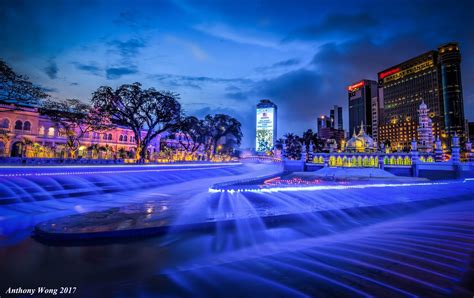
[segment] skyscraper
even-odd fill
[[[319,134],[321,130],[323,128],[328,128],[332,127],[332,122],[330,117],[323,115],[319,117],[318,116],[317,123],[317,130]]]
[[[373,98],[377,99],[377,82],[370,80],[362,80],[347,87],[348,92],[349,112],[349,133],[352,133],[356,128],[356,130],[360,129],[360,124],[363,123],[366,125],[366,132],[370,135],[372,135],[372,118],[373,120],[372,111],[372,102]]]
[[[379,131],[378,135],[379,141],[389,144],[394,149],[409,148],[411,140],[417,137],[418,117],[418,108],[423,100],[430,111],[428,115],[432,122],[434,135],[442,137],[443,142],[448,142],[454,132],[463,137],[465,131],[460,66],[460,57],[459,48],[456,43],[449,43],[439,47],[437,51],[432,50],[399,64],[386,69],[378,73],[379,97]]]
[[[272,150],[275,144],[277,135],[277,107],[274,103],[267,99],[263,99],[256,105],[256,152],[264,152]]]
[[[330,110],[331,127],[337,129],[342,130],[343,128],[343,122],[342,107],[340,107],[336,105],[334,105],[334,108]]]
[[[461,76],[461,57],[458,44],[456,43],[447,43],[438,48],[439,57],[440,83],[442,99],[442,103],[444,111],[444,128],[448,136],[455,133],[460,136],[464,137],[465,129],[464,111]]]

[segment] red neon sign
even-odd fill
[[[383,79],[388,76],[396,73],[400,71],[402,69],[398,68],[395,68],[384,72],[379,75],[380,79]]]
[[[351,92],[355,90],[356,89],[360,88],[360,87],[364,86],[365,82],[364,84],[364,81],[361,81],[357,83],[347,87],[348,91],[352,91]]]

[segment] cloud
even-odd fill
[[[241,91],[241,88],[238,87],[234,85],[229,85],[231,86],[227,86],[225,89],[225,91],[233,92],[237,91]]]
[[[296,58],[292,58],[290,59],[289,59],[277,62],[269,66],[256,67],[255,70],[258,72],[265,72],[269,70],[272,70],[282,68],[286,68],[292,66],[298,65],[301,61],[300,59]]]
[[[41,88],[44,92],[49,93],[58,92],[58,89],[53,87],[41,87]]]
[[[57,65],[56,62],[52,59],[51,58],[48,62],[48,64],[44,69],[44,71],[50,79],[55,79],[57,78],[57,74],[59,70]]]
[[[189,47],[193,55],[197,60],[204,61],[209,59],[209,55],[201,48],[196,44],[189,44]]]
[[[376,28],[379,23],[373,16],[365,12],[361,13],[349,14],[334,13],[328,15],[319,23],[300,28],[292,32],[282,40],[286,42],[294,40],[319,40],[333,35],[337,35],[337,37],[348,36],[355,34],[361,34],[362,32],[366,32]]]
[[[270,39],[259,36],[251,36],[254,34],[247,32],[241,32],[224,24],[201,24],[194,26],[194,29],[214,37],[236,43],[249,45],[277,49],[281,46],[277,42]]]
[[[82,71],[84,71],[94,75],[101,75],[102,71],[101,67],[100,67],[94,62],[89,63],[91,64],[85,64],[77,62],[72,62],[73,65],[78,69]]]
[[[240,78],[223,78],[200,76],[189,76],[185,75],[165,74],[156,74],[148,76],[148,79],[158,81],[171,87],[188,87],[201,90],[204,84],[250,84],[254,82],[250,79]]]
[[[189,41],[175,36],[167,36],[166,35],[165,40],[179,45],[185,47],[192,55],[196,60],[201,61],[206,61],[210,59],[211,58],[209,54],[203,49],[202,50],[201,46],[194,42]]]
[[[120,12],[118,17],[114,22],[115,24],[128,27],[131,30],[136,32],[145,29],[149,29],[149,25],[148,24],[144,22],[144,20],[148,20],[136,10],[135,9],[131,9],[121,12]]]
[[[116,51],[124,58],[130,58],[134,57],[138,54],[140,50],[146,46],[146,44],[143,39],[137,38],[132,38],[125,41],[117,40],[118,39],[108,42],[108,45],[112,47],[112,49]]]
[[[376,74],[381,71],[389,67],[428,51],[436,48],[437,44],[430,40],[421,38],[418,34],[404,34],[387,40],[382,44],[375,43],[372,39],[364,36],[359,38],[344,42],[336,43],[327,43],[319,47],[313,58],[311,63],[324,74],[324,76],[336,82],[340,81],[340,78],[344,78],[347,84],[353,83],[354,81],[366,78],[369,79],[376,79]],[[409,43],[410,47],[405,46]]]
[[[127,67],[111,67],[106,69],[106,78],[109,80],[115,80],[120,78],[125,75],[135,74],[138,73],[136,66],[129,66]]]
[[[234,100],[243,101],[247,99],[248,98],[246,93],[244,92],[234,92],[230,93],[226,93],[225,95],[226,97]]]

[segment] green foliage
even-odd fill
[[[0,102],[7,103],[11,103],[19,105],[34,105],[38,104],[40,100],[50,97],[39,86],[35,86],[32,82],[30,82],[28,77],[23,75],[17,74],[7,63],[0,59]]]
[[[91,105],[84,103],[77,99],[53,100],[50,99],[43,102],[39,110],[42,115],[46,115],[55,123],[59,130],[63,132],[67,139],[66,146],[74,153],[79,148],[81,138],[87,133],[99,131],[104,131],[112,128],[112,125],[105,114],[100,112],[92,107]]]
[[[291,133],[284,135],[285,141],[285,157],[289,159],[295,160],[299,160],[301,157],[302,149],[302,145],[301,138],[298,136]]]
[[[243,135],[241,129],[241,123],[236,119],[228,115],[222,114],[217,114],[213,116],[207,115],[204,120],[208,129],[208,134],[209,142],[207,143],[208,147],[207,149],[210,150],[212,149],[212,153],[216,155],[217,149],[217,145],[221,138],[226,137],[226,144],[230,138],[233,140],[235,145],[236,146],[240,145]]]
[[[178,100],[179,96],[173,93],[164,91],[158,91],[153,88],[146,89],[142,89],[140,83],[125,84],[115,89],[107,86],[103,86],[97,89],[93,94],[92,102],[94,107],[100,112],[108,116],[113,123],[125,126],[129,128],[133,131],[137,148],[137,161],[143,161],[146,157],[147,148],[151,141],[159,134],[167,131],[171,131],[175,130],[181,118],[181,106]]]

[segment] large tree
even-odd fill
[[[294,160],[298,160],[301,158],[302,148],[302,144],[301,140],[303,140],[298,136],[294,134],[290,133],[289,133],[284,136],[285,140],[285,153],[287,158],[290,159]]]
[[[77,99],[67,99],[63,100],[48,100],[42,103],[40,110],[40,113],[49,117],[56,125],[59,131],[61,131],[67,138],[66,146],[69,152],[71,157],[75,157],[75,153],[80,146],[80,141],[86,133],[105,131],[112,128],[111,124],[106,114],[102,113],[88,104],[84,103]]]
[[[213,154],[217,153],[218,142],[224,137],[233,139],[236,145],[240,145],[243,135],[241,129],[241,123],[236,119],[228,115],[222,114],[218,114],[211,116],[212,115],[207,115],[204,120],[208,129],[209,140],[207,144],[208,144],[208,150]]]
[[[103,113],[108,115],[113,123],[125,126],[129,128],[133,131],[137,148],[135,157],[138,162],[143,162],[146,156],[147,148],[152,140],[161,133],[173,130],[178,123],[181,116],[181,106],[178,100],[178,95],[174,93],[165,91],[158,91],[153,88],[142,89],[140,82],[132,84],[125,84],[115,89],[107,86],[103,86],[97,89],[93,94],[92,102],[95,108]]]
[[[178,130],[183,133],[183,138],[178,139],[180,144],[188,153],[193,154],[202,146],[205,146],[207,140],[209,136],[209,128],[206,124],[204,120],[201,120],[196,117],[192,116],[184,117],[180,120]]]
[[[0,59],[0,102],[4,103],[22,105],[36,105],[39,101],[48,97],[48,96],[41,87],[37,86],[30,82],[28,77],[23,75],[17,74],[7,63]],[[11,109],[16,109],[17,107],[13,108]]]

